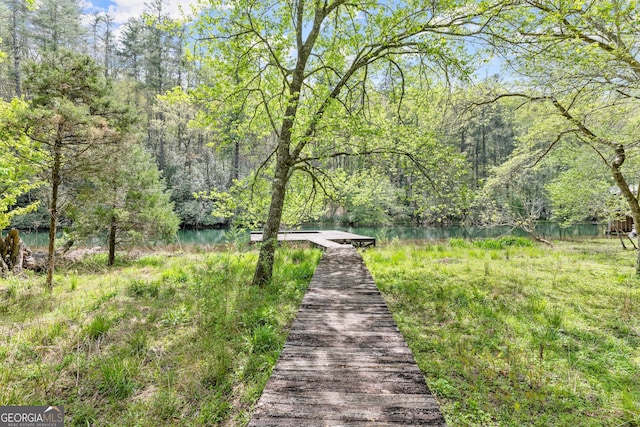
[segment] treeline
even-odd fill
[[[152,156],[163,178],[183,227],[229,226],[229,217],[212,215],[216,201],[205,197],[195,198],[194,194],[239,190],[233,183],[252,174],[268,154],[273,136],[251,134],[238,129],[246,118],[229,116],[226,128],[215,128],[202,119],[203,107],[184,94],[207,80],[205,66],[189,60],[199,45],[187,38],[189,33],[185,23],[168,15],[166,1],[156,0],[147,3],[144,14],[117,27],[112,16],[103,12],[84,16],[78,2],[45,0],[30,4],[22,0],[7,0],[0,11],[2,50],[8,55],[1,64],[0,93],[7,102],[14,97],[30,98],[35,95],[25,88],[26,66],[31,63],[42,63],[45,53],[65,50],[82,53],[93,59],[119,99],[132,109],[142,145]],[[503,161],[513,148],[514,127],[495,107],[484,107],[479,114],[463,126],[457,124],[456,111],[451,111],[444,136],[453,155],[464,154],[465,167],[457,166],[451,177],[461,181],[446,183],[459,194],[443,195],[449,187],[435,188],[411,170],[408,159],[364,159],[336,158],[329,165],[335,179],[332,199],[322,206],[305,209],[303,201],[310,194],[299,194],[297,213],[290,218],[291,224],[307,219],[337,221],[347,224],[388,224],[394,222],[422,225],[462,221],[467,215],[465,204],[493,166]],[[42,200],[37,211],[13,218],[13,226],[30,229],[49,227],[45,189],[41,187],[21,197],[18,202],[22,205],[34,200]],[[263,204],[269,190],[264,188],[259,192],[247,196],[254,207]],[[242,215],[251,225],[259,223],[260,212]],[[63,210],[61,218],[64,224],[70,223],[70,216]],[[443,104],[445,93],[434,95]],[[440,165],[429,165],[437,170]]]
[[[123,180],[132,188],[146,184],[167,195],[182,227],[262,226],[268,212],[277,136],[265,115],[254,114],[257,108],[230,96],[222,108],[217,95],[230,86],[242,87],[247,77],[237,70],[235,77],[221,81],[226,62],[212,53],[206,22],[171,17],[165,0],[148,1],[143,14],[118,26],[107,13],[85,14],[74,0],[5,0],[0,9],[0,36],[5,57],[0,66],[0,93],[5,102],[22,98],[25,110],[44,109],[32,125],[56,115],[54,104],[43,98],[52,82],[41,79],[52,68],[66,74],[78,60],[102,86],[100,94],[91,94],[100,104],[109,103],[117,112],[90,112],[104,118],[120,132],[121,142],[92,144],[89,151],[71,143],[69,152],[61,152],[64,179],[57,182],[51,160],[37,162],[41,184],[34,188],[26,185],[11,205],[15,209],[11,225],[22,228],[49,228],[52,218],[85,237],[96,221],[89,213],[90,196],[97,192],[107,198],[106,178],[100,183],[93,182],[98,170]],[[478,81],[472,69],[478,57],[460,51],[459,60],[440,65],[446,72],[397,58],[397,67],[368,69],[377,78],[350,91],[349,96],[339,100],[354,116],[326,121],[289,182],[283,222],[290,227],[305,221],[326,221],[352,225],[412,224],[418,226],[465,223],[506,223],[527,228],[536,219],[599,220],[624,214],[629,209],[612,195],[613,182],[606,166],[598,163],[597,152],[579,154],[568,143],[552,160],[542,154],[554,142],[552,110],[514,96],[490,103],[502,93],[513,91],[509,75],[503,83],[497,75]],[[133,179],[115,166],[131,171],[143,163],[145,171],[157,170],[157,178]],[[492,40],[473,53],[484,57],[505,52]],[[588,177],[594,181],[577,201],[570,188]],[[88,157],[81,167],[64,161]],[[55,157],[55,140],[51,140],[46,154]],[[135,236],[140,220],[126,231]],[[128,218],[129,206],[118,211]],[[39,202],[31,212],[24,212],[34,202]],[[123,198],[121,189],[112,196]]]

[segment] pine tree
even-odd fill
[[[47,285],[51,290],[55,263],[55,243],[58,221],[64,209],[75,197],[75,187],[74,182],[95,171],[96,166],[95,157],[109,153],[108,147],[120,141],[120,131],[128,125],[126,114],[115,106],[109,98],[110,89],[99,68],[91,58],[61,49],[44,56],[42,61],[29,64],[26,72],[25,87],[32,96],[29,112],[24,119],[26,134],[47,153],[45,178],[49,185],[48,204],[50,220],[48,255],[47,265],[48,269]]]
[[[38,4],[33,17],[33,35],[37,48],[41,51],[55,51],[61,48],[71,49],[82,52],[85,49],[82,40],[85,34],[85,30],[81,23],[81,12],[77,0],[41,0]]]
[[[179,224],[179,220],[173,210],[173,204],[152,158],[140,145],[132,140],[122,140],[107,161],[101,162],[101,168],[85,181],[77,202],[69,215],[74,219],[73,234],[81,240],[106,237],[108,249],[108,265],[114,265],[116,248],[152,240],[160,240],[168,243],[175,240]]]

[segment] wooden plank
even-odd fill
[[[344,246],[343,244],[332,241],[325,238],[317,237],[312,236],[306,239],[313,244],[322,248],[340,248]]]
[[[287,417],[304,421],[301,425],[307,425],[306,420],[321,420],[325,421],[332,420],[344,422],[359,421],[365,421],[395,423],[406,426],[408,422],[423,424],[428,422],[439,421],[437,416],[438,410],[437,405],[422,405],[418,402],[414,405],[405,405],[395,404],[387,405],[377,402],[363,405],[352,402],[346,404],[323,402],[316,404],[311,403],[301,404],[295,401],[291,403],[276,403],[272,406],[280,413],[287,414]]]
[[[356,249],[327,248],[315,273],[274,371],[257,405],[249,425],[254,427],[265,426],[409,426],[413,425],[444,426],[445,422],[439,410],[437,401],[430,393],[422,375],[413,358],[370,274]]]
[[[324,248],[339,248],[343,245],[353,245],[359,247],[375,246],[376,239],[372,237],[359,235],[338,230],[296,230],[292,231],[283,231],[278,233],[278,241],[308,241],[317,246]],[[256,243],[262,241],[262,232],[251,232],[250,237],[251,242]]]

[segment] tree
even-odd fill
[[[5,48],[9,55],[10,59],[7,63],[9,70],[8,76],[9,76],[11,90],[7,90],[5,96],[11,96],[22,97],[22,72],[21,67],[29,48],[28,43],[27,21],[29,13],[34,4],[34,0],[8,0],[6,3],[6,11],[0,7],[0,15],[2,18],[3,26],[7,32],[2,34]]]
[[[43,184],[36,177],[38,171],[37,166],[42,159],[42,153],[34,149],[33,145],[30,140],[20,133],[17,129],[17,117],[24,113],[27,104],[15,98],[10,104],[0,100],[0,231],[6,228],[14,216],[24,214],[37,208],[39,203],[35,202],[23,207],[15,207],[17,197]]]
[[[113,265],[115,261],[115,252],[117,247],[153,240],[160,240],[168,243],[175,240],[180,221],[173,211],[173,205],[170,201],[170,196],[166,191],[157,168],[150,155],[138,144],[131,141],[122,141],[96,173],[88,177],[82,187],[77,201],[71,209],[69,215],[73,220],[72,234],[81,239],[102,238],[106,236],[108,249],[108,265]]]
[[[23,207],[14,207],[19,196],[43,184],[35,178],[37,171],[37,165],[41,158],[42,153],[34,149],[29,140],[18,129],[18,117],[22,115],[26,109],[26,103],[20,99],[14,98],[10,103],[0,100],[0,231],[6,228],[14,216],[27,213],[37,208],[39,202],[35,202]],[[0,63],[7,56],[0,50]],[[0,263],[4,262],[0,258]]]
[[[25,87],[32,96],[28,112],[23,119],[25,134],[46,153],[45,179],[49,185],[48,204],[50,218],[47,266],[48,271],[47,286],[52,289],[55,260],[55,244],[58,221],[62,211],[75,197],[73,181],[94,172],[94,157],[105,153],[103,148],[120,140],[120,129],[127,124],[117,122],[126,119],[123,114],[109,99],[109,84],[104,80],[100,68],[88,57],[60,49],[44,56],[41,62],[29,64],[26,71]]]
[[[80,9],[76,0],[40,0],[37,5],[32,21],[34,29],[33,34],[36,44],[41,51],[55,51],[59,49],[75,49],[81,46],[81,38],[85,35],[85,30],[82,26]]]
[[[121,58],[126,71],[126,76],[139,83],[141,81],[142,67],[142,63],[144,55],[143,34],[143,24],[139,19],[131,18],[125,24],[121,26],[121,32],[120,43],[122,47],[117,51],[117,55]]]
[[[581,150],[578,144],[572,143],[556,149],[553,156],[548,157],[544,162],[551,168],[557,170],[558,174],[544,186],[551,202],[552,219],[557,221],[562,225],[568,225],[578,222],[596,218],[609,220],[622,219],[629,214],[629,207],[621,196],[606,166],[597,156],[593,150]],[[631,159],[636,163],[633,167],[637,170],[637,160]]]
[[[268,217],[264,227],[263,239],[253,283],[262,286],[271,280],[274,256],[288,183],[296,170],[310,169],[311,159],[318,157],[310,150],[323,129],[325,121],[335,117],[363,114],[366,110],[368,91],[384,77],[380,70],[395,70],[397,75],[402,76],[401,59],[412,56],[414,66],[432,61],[446,67],[454,61],[446,35],[463,35],[478,31],[497,9],[497,4],[469,2],[461,2],[454,6],[447,2],[431,1],[382,3],[370,2],[350,2],[342,0],[307,2],[303,0],[288,2],[241,0],[231,5],[224,1],[210,1],[211,8],[200,16],[195,32],[206,35],[211,58],[201,58],[211,66],[214,85],[207,94],[213,103],[209,110],[230,110],[223,105],[231,105],[232,110],[241,105],[245,112],[276,135],[277,141],[269,157],[275,160]]]
[[[487,180],[482,189],[477,195],[475,209],[477,216],[476,221],[482,224],[504,225],[524,231],[537,241],[552,246],[552,243],[538,235],[536,231],[536,224],[543,214],[548,203],[548,199],[543,186],[545,179],[546,172],[545,168],[539,165],[531,167],[531,153],[525,149],[517,152],[507,161],[502,165],[495,169]]]
[[[576,2],[534,0],[522,3],[500,16],[499,24],[494,29],[493,44],[509,67],[526,78],[509,93],[495,98],[516,97],[525,101],[547,104],[547,113],[554,116],[553,124],[533,149],[538,151],[538,157],[544,157],[556,147],[566,142],[579,143],[581,148],[592,150],[604,165],[627,203],[637,229],[640,225],[640,194],[634,189],[639,188],[637,170],[629,167],[628,159],[638,156],[640,121],[637,111],[640,106],[640,22],[636,2],[591,0]],[[640,275],[640,251],[635,269]]]
[[[91,28],[91,40],[92,50],[91,54],[96,62],[102,62],[105,78],[112,76],[114,69],[112,54],[115,50],[113,25],[115,20],[109,13],[94,13],[91,18],[90,26]],[[100,42],[102,46],[98,43]]]

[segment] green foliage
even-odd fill
[[[507,161],[494,169],[482,188],[476,195],[473,208],[475,214],[473,220],[480,224],[508,225],[515,228],[519,228],[535,236],[535,225],[538,220],[543,219],[548,205],[548,198],[544,188],[544,182],[557,172],[543,164],[537,163],[543,155],[543,148],[528,139],[524,138],[517,141],[517,145]]]
[[[636,136],[640,130],[638,83],[639,62],[637,53],[640,46],[638,34],[636,2],[606,2],[594,0],[581,2],[522,3],[497,16],[494,29],[501,35],[494,40],[508,60],[509,67],[521,76],[509,84],[511,97],[530,105],[524,110],[539,111],[527,124],[523,140],[528,145],[518,154],[535,153],[530,166],[536,165],[546,156],[557,154],[562,161],[558,162],[563,173],[551,183],[545,180],[546,188],[553,197],[554,216],[566,224],[593,213],[611,218],[627,211],[632,213],[636,224],[640,223],[640,208],[636,191],[638,147]],[[622,210],[610,189],[614,184],[628,205]],[[510,37],[518,33],[523,37]],[[640,272],[640,259],[637,268]]]
[[[111,165],[105,164],[100,172],[93,175],[87,179],[82,187],[76,205],[70,210],[69,215],[74,221],[72,231],[77,240],[84,241],[99,237],[104,238],[114,226],[117,242],[120,247],[156,240],[171,242],[175,240],[180,221],[173,211],[173,205],[161,179],[158,171],[151,157],[143,148],[136,144],[123,144],[118,148],[127,152],[114,153]]]
[[[137,279],[132,279],[127,289],[128,296],[137,297],[157,297],[159,293],[159,287],[158,283],[153,282],[149,283],[143,280]]]
[[[338,217],[340,221],[350,225],[390,225],[400,212],[398,192],[389,181],[389,177],[373,171],[355,171],[349,174],[344,170],[339,169],[332,172],[332,183],[335,187],[335,202],[343,212],[339,212]]]
[[[37,30],[33,35],[37,46],[41,53],[46,52],[57,51],[64,48],[71,50],[79,47],[79,42],[82,36],[86,31],[81,22],[81,11],[78,3],[73,0],[40,0],[33,9],[34,15],[32,24]],[[36,3],[29,0],[27,3],[32,7]]]
[[[21,132],[33,141],[35,145],[46,153],[42,168],[43,178],[49,185],[48,197],[49,229],[55,231],[66,206],[77,199],[77,184],[99,170],[102,162],[108,163],[112,158],[108,149],[121,139],[121,135],[132,123],[126,109],[114,102],[110,96],[110,87],[96,63],[88,56],[57,48],[54,41],[54,49],[42,56],[38,62],[29,62],[25,68],[24,88],[30,93],[29,107],[25,112],[22,122]],[[52,288],[55,266],[55,233],[50,234],[46,287]]]
[[[39,169],[38,163],[43,160],[43,153],[36,148],[27,137],[19,133],[20,117],[24,115],[27,107],[26,103],[18,99],[14,99],[9,103],[0,100],[0,230],[6,228],[14,216],[25,214],[36,209],[40,202],[36,201],[24,207],[15,207],[18,197],[43,184],[35,177]]]
[[[458,248],[467,248],[471,245],[465,239],[461,238],[452,238],[449,240],[449,244],[451,247]]]
[[[554,156],[546,160],[549,164],[558,168],[561,172],[557,177],[546,184],[545,188],[551,201],[553,210],[553,219],[567,225],[590,218],[596,218],[609,219],[622,218],[629,213],[629,207],[621,196],[610,176],[610,172],[593,151],[576,150],[573,145],[559,148],[554,152]]]
[[[255,229],[259,228],[267,216],[269,205],[269,182],[267,177],[251,175],[243,179],[236,181],[228,191],[213,190],[208,192],[194,195],[197,199],[205,199],[213,202],[213,208],[211,215],[220,219],[231,220],[235,229]],[[325,212],[324,203],[324,194],[317,194],[322,190],[317,189],[309,176],[297,173],[289,181],[288,186],[289,190],[286,198],[282,220],[283,225],[291,227],[301,223],[316,220]]]
[[[96,124],[97,119],[104,125],[103,118],[95,117],[110,110],[110,104],[107,96],[109,89],[99,67],[89,56],[78,54],[68,50],[61,50],[57,52],[49,52],[38,62],[29,62],[26,67],[25,88],[31,93],[32,97],[29,104],[35,109],[41,108],[45,110],[33,111],[36,115],[53,117],[57,114],[62,115],[49,123],[34,123],[33,127],[39,125],[43,131],[49,126],[54,126],[69,120],[75,120],[78,125]]]
[[[453,248],[470,248],[474,247],[491,250],[492,249],[499,250],[506,249],[510,247],[530,247],[534,246],[533,242],[528,238],[513,236],[503,236],[496,239],[492,238],[482,239],[478,239],[470,241],[460,238],[453,238],[449,240],[449,245]]]

